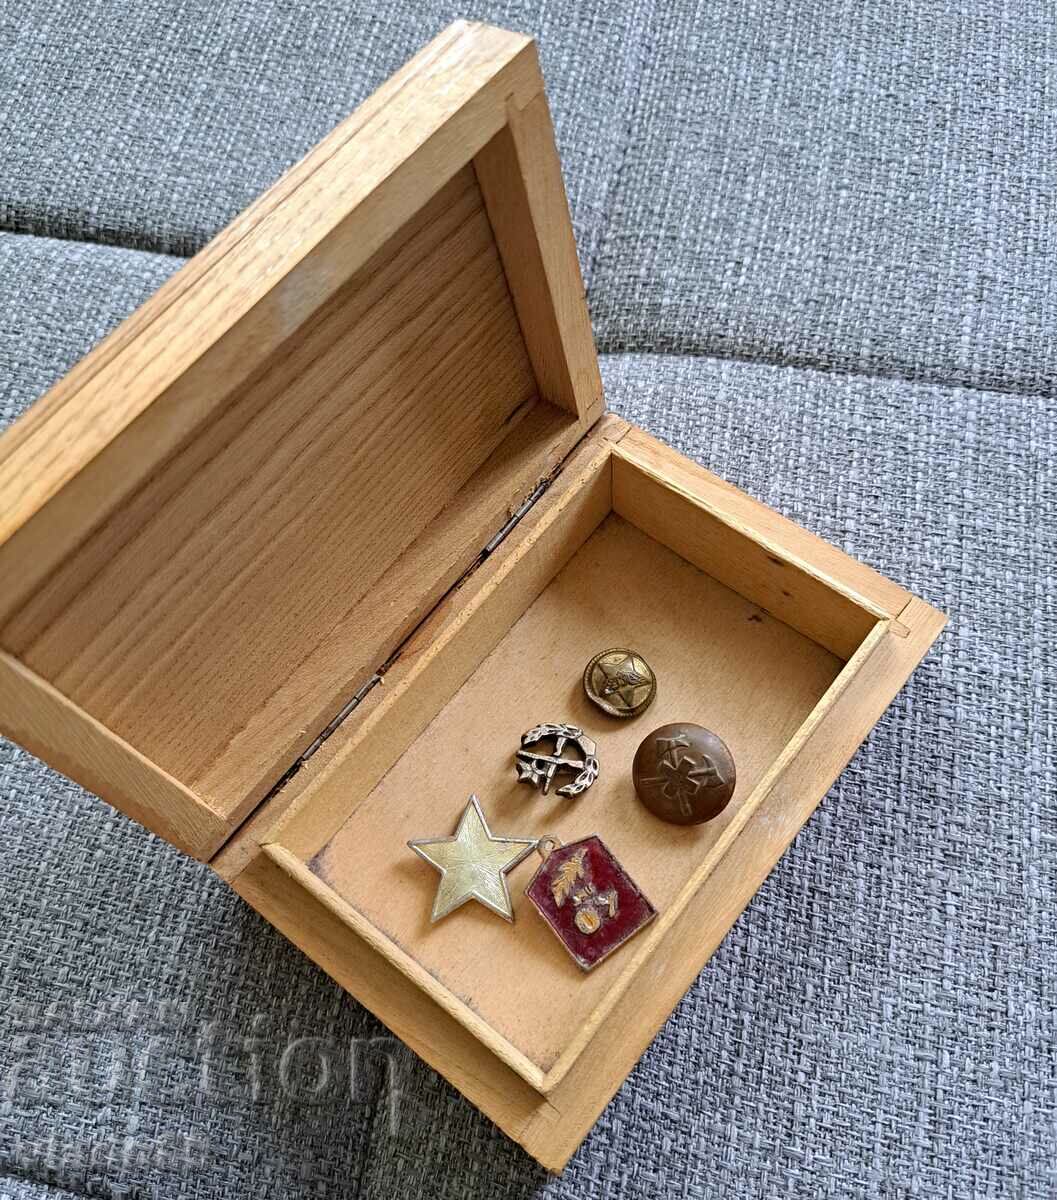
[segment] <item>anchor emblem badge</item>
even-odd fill
[[[517,779],[537,787],[545,795],[558,772],[571,773],[576,776],[568,783],[558,788],[557,794],[569,798],[574,798],[588,789],[597,778],[599,770],[595,742],[578,727],[564,724],[540,724],[525,732],[521,738],[521,747],[516,753]],[[566,758],[563,753],[569,745],[579,752],[581,758]],[[545,753],[540,744],[553,740],[553,753]]]

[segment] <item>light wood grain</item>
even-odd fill
[[[322,772],[379,703],[383,702],[420,658],[418,648],[439,635],[440,628],[458,614],[456,597],[422,596],[424,580],[451,585],[542,479],[549,477],[571,450],[580,428],[556,408],[542,403],[531,410],[462,490],[375,587],[371,597],[377,614],[412,612],[427,600],[432,611],[385,677],[388,682],[368,693],[353,719],[340,727],[284,787],[242,824],[211,864],[222,877],[232,880],[259,852],[261,843],[294,801]],[[628,427],[612,416],[598,423],[593,437],[608,441],[619,437]],[[333,639],[316,653],[339,658],[355,654],[355,643],[343,646]],[[485,578],[502,559],[486,561],[478,579]],[[533,525],[530,519],[513,538],[511,546]],[[404,641],[402,634],[393,643],[395,647]]]
[[[450,27],[389,81],[78,366],[0,440],[0,614],[9,614],[83,538],[159,468],[173,450],[225,406],[230,392],[241,385],[407,223],[506,123],[509,105],[522,108],[542,89],[534,48],[529,38],[462,21]]]
[[[416,594],[377,585],[533,406],[535,385],[473,173],[467,167],[235,396],[221,416],[175,453],[140,492],[88,537],[0,632],[5,648],[232,821],[247,812],[387,655],[459,567],[480,548],[437,546],[421,567]],[[542,427],[559,439],[560,424],[544,421]]]
[[[91,717],[10,655],[0,651],[0,725],[17,743],[189,854],[205,857],[214,852],[231,830],[228,822],[189,793],[178,780],[173,779],[110,730]]]
[[[544,1098],[418,988],[411,988],[399,972],[267,858],[260,856],[234,881],[235,889],[388,1025],[391,1029],[549,1170],[560,1171],[694,978],[942,628],[945,618],[922,601],[911,599],[899,615],[905,636],[889,632],[836,700],[703,887],[679,917],[651,959],[650,986],[624,996],[591,1044],[559,1086]]]
[[[703,567],[766,610],[847,660],[854,652],[878,618],[894,618],[910,598],[905,591],[831,545],[747,496],[725,481],[684,458],[640,430],[631,431],[614,459],[614,509],[693,563]]]
[[[386,676],[385,695],[361,721],[353,721],[336,735],[333,751],[266,840],[278,842],[306,862],[347,820],[350,808],[366,797],[506,634],[509,629],[611,510],[610,436],[623,436],[625,423],[604,421],[569,459],[558,480],[489,561],[452,594],[403,647],[397,667]]]
[[[0,441],[0,645],[235,828],[468,566],[495,529],[595,420],[601,409],[600,384],[562,183],[534,45],[523,36],[461,22],[441,35],[83,362]],[[535,255],[529,268],[506,271],[496,244],[493,217],[508,257],[513,243]],[[488,167],[512,122],[509,185]],[[487,213],[473,161],[480,152],[491,195]]]
[[[592,421],[601,415],[603,403],[598,363],[547,100],[542,92],[521,110],[510,107],[508,122],[476,156],[474,164],[508,279],[542,397]]]

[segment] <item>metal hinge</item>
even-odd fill
[[[492,553],[509,535],[542,496],[550,486],[560,469],[560,465],[551,474],[540,481],[533,490],[512,514],[508,520],[485,546],[482,551],[478,561],[482,561]]]
[[[563,464],[559,463],[549,475],[541,479],[500,528],[487,542],[471,563],[386,660],[357,691],[276,783],[265,799],[269,799],[284,787],[290,780],[347,719],[375,687],[384,684],[385,675],[398,660],[404,648],[425,622],[450,595],[464,585],[467,580],[509,536],[545,493],[560,473]]]
[[[382,682],[382,675],[376,671],[371,677],[352,697],[305,751],[300,756],[296,765],[300,766],[314,754],[348,716],[362,701],[373,688]]]

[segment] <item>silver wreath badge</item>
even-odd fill
[[[587,790],[597,778],[599,771],[595,742],[574,725],[545,723],[535,726],[521,736],[521,747],[516,754],[517,780],[529,783],[546,795],[555,776],[560,772],[575,773],[575,778],[558,789],[557,794],[569,798],[574,798]],[[574,746],[583,757],[578,759],[564,757],[563,752],[568,745]],[[534,748],[551,739],[554,743],[553,753],[548,754]]]

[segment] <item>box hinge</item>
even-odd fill
[[[486,558],[504,541],[550,486],[560,469],[560,465],[551,474],[540,481],[533,490],[517,508],[506,522],[484,547],[475,566]]]
[[[376,671],[371,677],[350,699],[310,745],[300,756],[297,765],[302,764],[313,755],[375,686],[382,682],[382,675]]]
[[[533,508],[559,475],[564,463],[559,463],[548,475],[542,478],[497,531],[486,543],[467,568],[372,675],[356,692],[312,742],[281,776],[265,798],[269,799],[284,788],[289,781],[348,718],[375,687],[384,684],[385,675],[399,659],[405,647],[440,604],[461,587],[476,570],[495,552]]]
[[[468,566],[408,634],[403,639],[378,670],[375,677],[380,682],[384,682],[384,676],[399,659],[404,649],[441,604],[462,587],[467,581],[510,535],[543,496],[561,472],[564,462],[561,462],[547,475],[540,480],[526,497],[510,514],[507,520],[485,544]]]

